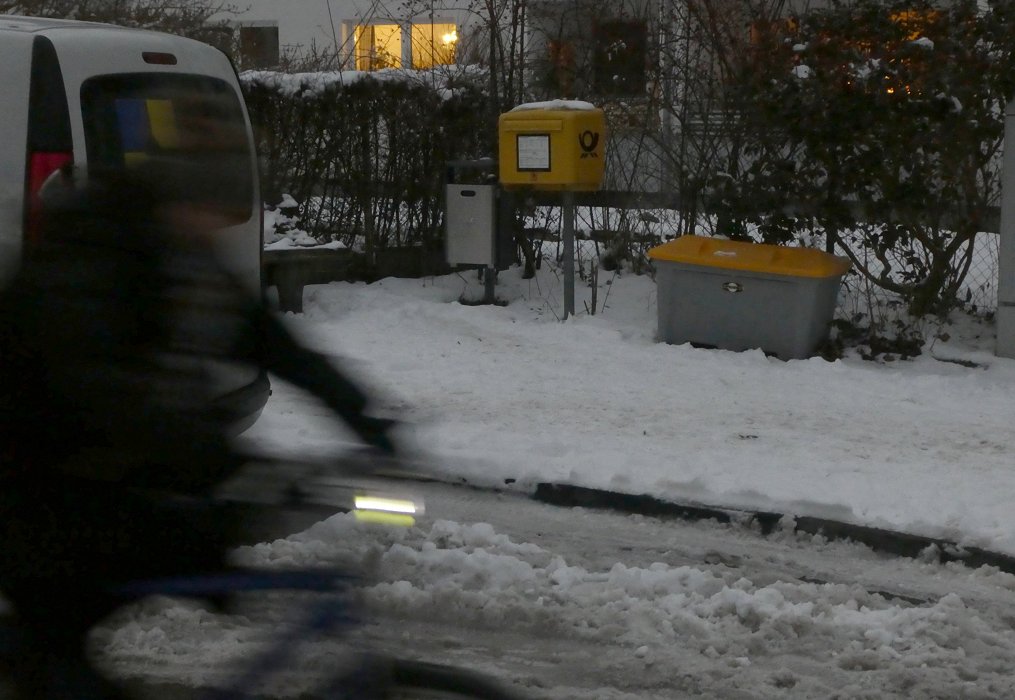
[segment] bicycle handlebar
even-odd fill
[[[407,477],[418,473],[403,460],[379,456],[374,450],[357,450],[337,458],[312,460],[281,458],[262,455],[245,455],[245,465],[213,493],[214,500],[295,509],[306,507],[333,507],[337,510],[356,512],[361,519],[378,521],[398,525],[411,525],[414,517],[424,511],[421,499],[398,484]]]

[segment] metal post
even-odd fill
[[[496,299],[496,277],[497,271],[495,267],[487,266],[484,271],[484,303],[489,304],[495,303]]]
[[[563,320],[574,314],[575,302],[574,277],[575,248],[574,233],[575,212],[574,193],[570,191],[564,191],[562,201],[564,257],[564,309]]]
[[[1015,359],[1015,99],[1008,106],[1006,112],[1003,161],[1001,215],[1000,220],[1000,243],[998,267],[998,307],[996,315],[997,326],[996,355]]]

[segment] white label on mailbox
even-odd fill
[[[549,171],[551,167],[550,146],[550,134],[518,134],[517,139],[517,170],[522,171]]]

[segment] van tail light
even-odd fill
[[[26,239],[30,242],[37,242],[41,239],[42,227],[42,202],[40,197],[42,186],[51,175],[64,167],[73,163],[73,155],[69,152],[34,152],[29,155],[26,200]]]
[[[56,50],[51,40],[44,36],[36,36],[32,45],[32,60],[30,78],[27,144],[25,155],[23,215],[24,239],[26,243],[38,242],[42,234],[42,210],[40,196],[41,189],[48,178],[61,168],[72,163],[73,142],[67,92]]]

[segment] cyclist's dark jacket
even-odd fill
[[[75,576],[79,590],[92,579],[117,580],[183,565],[209,568],[224,552],[221,532],[182,532],[196,523],[181,519],[179,536],[158,531],[172,525],[172,510],[165,519],[146,514],[148,500],[139,500],[138,487],[187,494],[205,493],[231,474],[240,463],[232,448],[226,418],[212,407],[210,384],[202,361],[213,358],[254,364],[316,394],[369,443],[386,446],[385,423],[363,415],[367,397],[322,356],[301,346],[253,293],[246,292],[198,243],[177,240],[154,221],[158,195],[134,182],[113,179],[93,184],[64,203],[51,215],[44,239],[27,249],[23,268],[0,295],[0,551],[0,587],[18,586],[25,592],[25,582],[47,576]]]
[[[119,582],[221,570],[236,535],[237,513],[225,505],[197,499],[232,474],[242,461],[232,449],[227,418],[214,408],[206,360],[247,363],[273,373],[319,396],[368,443],[387,448],[386,423],[363,415],[367,397],[321,355],[303,348],[261,304],[259,295],[244,290],[197,239],[165,230],[156,214],[169,196],[156,180],[111,175],[69,194],[50,210],[44,238],[26,247],[22,268],[0,294],[0,589],[23,623],[25,643],[14,676],[23,698],[76,697],[52,688],[55,668],[94,677],[84,654],[88,630],[125,601],[114,593]]]

